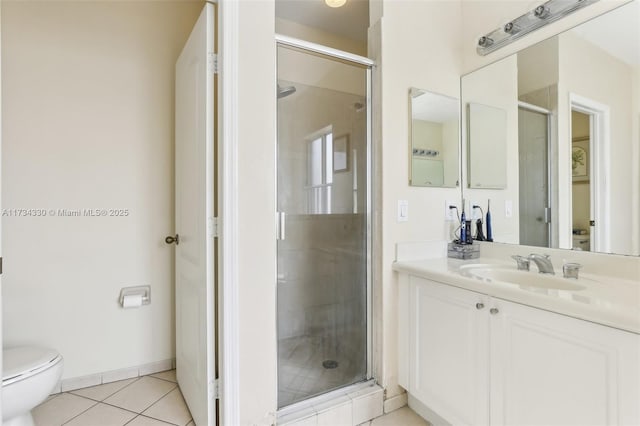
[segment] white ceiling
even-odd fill
[[[611,55],[632,66],[640,66],[640,0],[635,0],[629,3],[573,29],[576,34],[611,54]]]
[[[276,17],[285,19],[316,28],[348,38],[363,42],[367,41],[367,30],[369,26],[369,0],[348,0],[344,6],[337,8],[332,8],[326,5],[324,0],[275,0],[275,9]]]

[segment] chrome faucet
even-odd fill
[[[538,266],[539,273],[555,275],[555,272],[552,263],[551,263],[549,255],[544,255],[532,253],[528,257],[529,260],[534,262]]]
[[[530,267],[530,260],[526,257],[525,257],[518,255],[514,255],[510,256],[517,262],[517,268],[518,270],[529,271]]]

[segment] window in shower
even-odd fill
[[[313,214],[331,214],[331,188],[333,180],[333,137],[330,127],[313,134],[308,138],[307,148],[308,154],[308,162],[307,167],[308,173],[306,190],[308,195],[308,213]]]
[[[368,302],[370,237],[369,232],[370,189],[369,94],[370,70],[367,66],[278,45],[277,140],[277,204],[279,216],[277,307],[278,353],[278,406],[283,407],[305,399],[368,379]],[[337,158],[341,163],[338,168],[334,162]]]

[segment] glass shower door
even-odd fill
[[[284,47],[278,46],[278,127],[277,145],[278,213],[279,217],[277,307],[279,408],[311,397],[367,379],[367,344],[368,216],[369,194],[368,181],[369,158],[367,99],[368,69]]]

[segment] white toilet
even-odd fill
[[[57,351],[46,348],[30,346],[3,348],[2,391],[2,426],[34,426],[31,410],[44,401],[51,393],[59,381],[63,370],[63,358]]]

